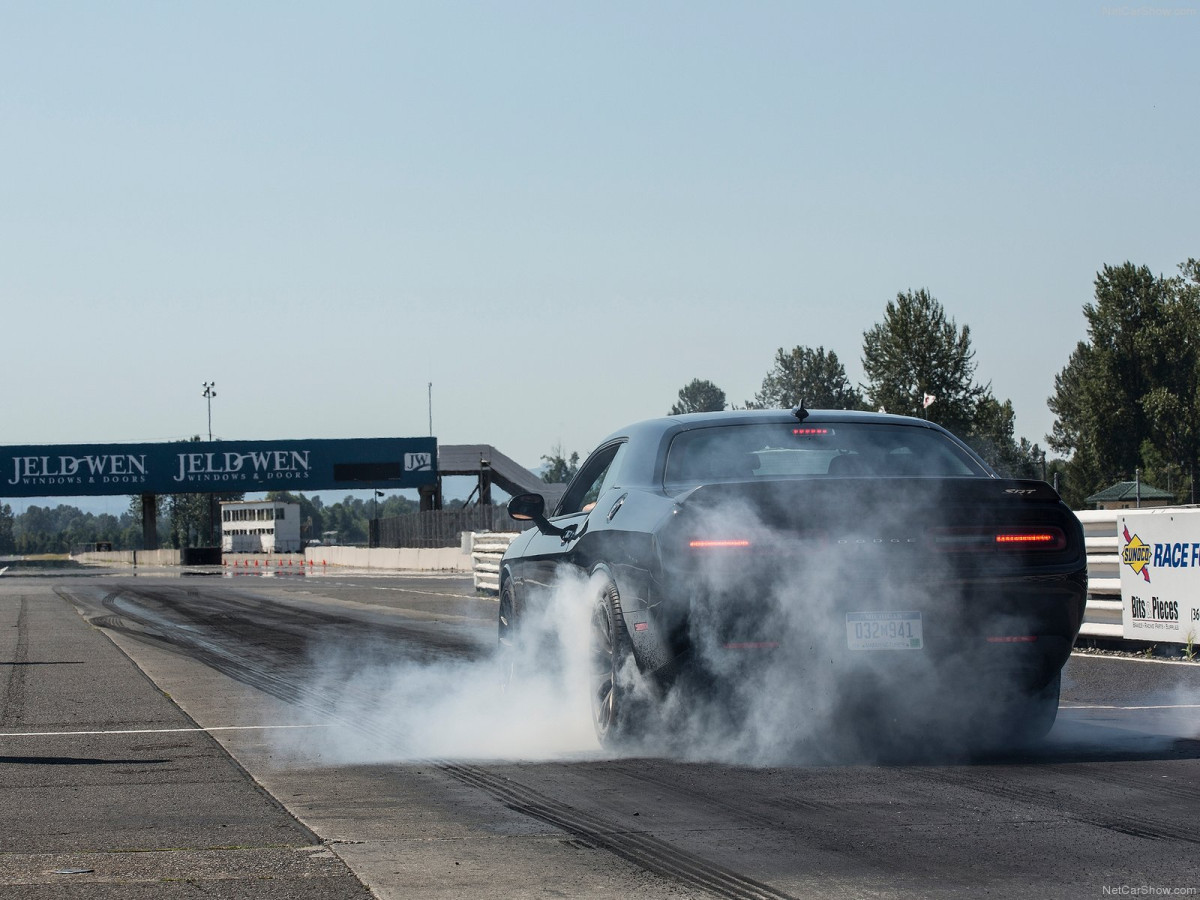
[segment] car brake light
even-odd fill
[[[829,433],[829,429],[825,428],[813,428],[796,428],[792,429],[793,435],[825,435]]]
[[[995,544],[1001,548],[1014,549],[1038,549],[1055,550],[1064,548],[1066,544],[1065,534],[1060,528],[1051,528],[1003,530],[995,535]]]
[[[720,539],[716,540],[693,540],[689,542],[689,546],[696,549],[709,548],[744,548],[750,546],[750,541],[742,539]]]
[[[935,550],[946,552],[1005,550],[1009,551],[1062,550],[1067,546],[1066,534],[1062,529],[1052,526],[1032,528],[1009,527],[941,528],[931,530],[930,535]]]

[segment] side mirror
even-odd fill
[[[541,495],[534,493],[525,493],[513,497],[509,502],[507,507],[510,517],[519,521],[532,521],[536,523],[539,519],[545,519],[545,501]]]
[[[534,493],[526,493],[512,497],[507,506],[510,517],[518,521],[532,521],[541,533],[559,536],[565,535],[565,531],[551,524],[545,516],[545,500],[541,495]]]

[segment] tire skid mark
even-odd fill
[[[552,799],[512,780],[494,775],[476,766],[441,763],[437,768],[461,782],[476,787],[517,812],[561,829],[583,843],[607,851],[656,875],[705,893],[734,900],[791,900],[791,896],[762,883],[704,860],[644,832],[633,832],[618,828],[603,819]]]
[[[335,724],[356,730],[386,747],[396,736],[378,727],[352,718],[341,712],[346,697],[352,693],[344,683],[340,687],[341,693],[320,695],[302,685],[309,681],[309,667],[305,658],[306,643],[284,633],[281,640],[267,640],[261,632],[262,623],[253,623],[257,633],[253,644],[247,644],[239,635],[228,632],[229,624],[238,620],[232,613],[211,611],[205,615],[225,623],[226,631],[218,634],[229,643],[209,639],[200,632],[211,630],[211,625],[186,625],[182,628],[144,607],[134,605],[138,600],[159,602],[153,593],[118,589],[106,595],[101,602],[112,614],[87,617],[91,624],[112,630],[168,651],[189,657],[237,681],[321,718],[325,724]]]
[[[237,649],[203,638],[198,629],[176,630],[167,622],[143,609],[134,608],[127,595],[136,593],[118,590],[108,594],[100,601],[112,614],[86,617],[90,624],[126,635],[142,642],[192,658],[236,680],[297,706],[311,709],[313,705],[305,702],[301,692],[292,681],[271,670],[282,664],[281,660],[260,660]]]
[[[0,727],[9,727],[19,725],[24,717],[24,700],[29,648],[28,619],[28,600],[26,596],[21,596],[16,626],[17,630],[17,639],[3,695],[3,711],[0,715]]]
[[[693,798],[707,804],[721,809],[726,813],[742,821],[757,826],[773,829],[782,826],[782,816],[769,816],[739,807],[692,786],[674,783],[648,772],[623,772],[625,777]],[[789,812],[800,810],[815,812],[832,813],[836,808],[833,804],[792,797],[764,798],[763,805]]]
[[[245,606],[264,607],[263,601],[222,602],[220,597],[204,597],[212,606],[201,614],[186,617],[193,623],[182,627],[141,604],[170,606],[170,612],[186,616],[186,611],[172,606],[166,598],[141,588],[112,591],[100,601],[111,614],[89,617],[91,623],[192,658],[229,677],[387,745],[396,737],[384,728],[339,713],[341,698],[329,692],[319,693],[300,688],[296,682],[305,680],[305,641],[286,631],[274,631],[281,640],[262,633],[264,623],[249,621]],[[707,861],[644,832],[634,832],[550,798],[526,786],[476,767],[435,760],[414,760],[432,766],[455,780],[481,791],[516,812],[560,829],[585,846],[609,852],[648,872],[707,895],[735,900],[793,900],[791,895]],[[252,643],[229,628],[240,623],[255,627]],[[315,615],[304,619],[325,622],[329,619]],[[218,620],[225,626],[211,635]]]
[[[1062,794],[1049,794],[1035,787],[1022,787],[978,771],[970,777],[945,772],[942,780],[977,793],[1044,808],[1049,808],[1078,822],[1129,836],[1152,840],[1178,841],[1191,844],[1200,844],[1200,837],[1184,833],[1163,823],[1155,823],[1125,815],[1107,805],[1101,808],[1077,796],[1073,798],[1079,805],[1063,805]]]

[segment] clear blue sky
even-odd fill
[[[1016,405],[1018,432],[1040,442],[1053,421],[1044,402],[1085,325],[1081,312],[1099,267],[1131,260],[1166,274],[1200,249],[1200,0],[1132,7],[1109,3],[902,4],[688,3],[110,3],[0,2],[0,286],[3,444],[168,440],[206,432],[202,381],[217,380],[212,423],[218,437],[252,439],[426,434],[426,383],[433,382],[434,433],[445,443],[489,442],[531,467],[556,444],[584,452],[621,423],[664,413],[692,377],[710,378],[739,403],[755,394],[778,346],[821,345],[836,351],[859,381],[862,336],[899,290],[925,287],[973,334],[979,377]]]

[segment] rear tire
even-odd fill
[[[648,709],[646,699],[637,697],[630,677],[636,670],[631,643],[622,615],[619,590],[613,581],[606,580],[593,603],[590,646],[590,687],[593,722],[599,743],[607,749],[626,748],[643,736]]]
[[[1061,688],[1061,672],[1058,672],[1044,688],[1026,700],[1021,723],[1018,729],[1019,737],[1025,742],[1038,742],[1049,733],[1055,723],[1059,707]]]
[[[505,579],[501,587],[499,600],[497,657],[499,686],[502,693],[507,693],[512,687],[518,651],[517,646],[518,619],[516,595],[510,579]]]
[[[1061,673],[1056,673],[1052,679],[1041,689],[1015,697],[1005,703],[977,735],[977,747],[989,751],[1024,748],[1039,743],[1051,730],[1056,720],[1059,704],[1061,684]]]

